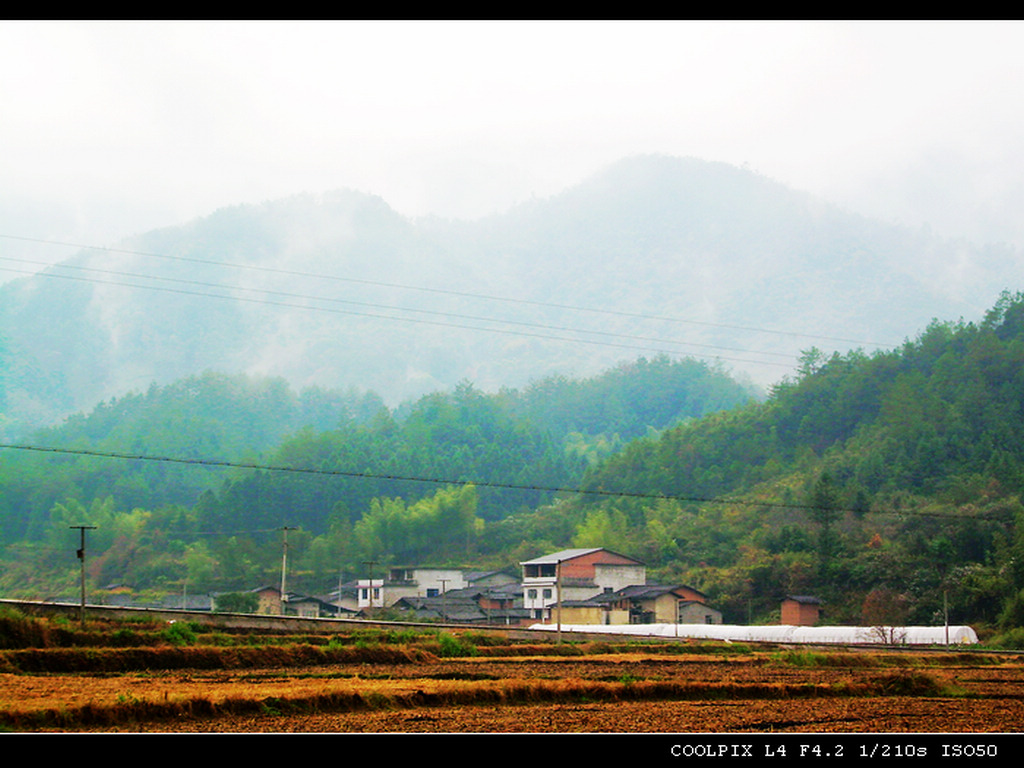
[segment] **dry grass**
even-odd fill
[[[493,665],[476,660],[446,665],[423,654],[398,674],[394,665],[382,662],[312,668],[271,666],[252,670],[224,670],[214,676],[198,668],[186,673],[0,675],[0,724],[11,730],[65,729],[78,730],[134,723],[256,714],[290,716],[329,713],[408,710],[412,708],[452,709],[470,707],[603,702],[726,701],[825,699],[857,697],[943,695],[947,686],[933,674],[894,672],[857,680],[841,675],[823,679],[780,680],[762,679],[721,680],[721,663],[713,679],[687,679],[688,675],[666,675],[663,660],[656,660],[648,680],[634,675],[651,663],[650,658],[633,655],[603,657],[596,665],[578,657],[517,657],[502,664],[491,674],[484,671]],[[734,662],[746,674],[763,670],[765,665]],[[679,667],[702,663],[677,661]]]
[[[411,730],[438,730],[459,722],[464,729],[526,732],[571,729],[713,729],[726,723],[733,728],[769,728],[811,722],[857,723],[857,713],[871,709],[877,721],[891,711],[889,730],[956,730],[957,718],[985,712],[997,730],[1018,730],[1024,722],[1024,672],[1015,655],[943,654],[751,649],[688,643],[625,645],[474,643],[468,634],[454,641],[434,633],[333,638],[276,638],[258,645],[253,637],[217,638],[216,644],[168,646],[143,629],[132,629],[137,645],[7,649],[0,654],[0,728],[16,731],[170,730],[174,731]],[[635,721],[616,720],[615,713],[628,711]],[[23,636],[43,636],[37,627]],[[898,714],[915,711],[913,720]]]

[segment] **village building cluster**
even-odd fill
[[[679,584],[648,584],[645,563],[604,548],[580,548],[563,550],[519,563],[519,571],[480,571],[450,567],[408,566],[390,567],[384,574],[340,583],[334,591],[315,596],[283,591],[271,585],[251,589],[253,613],[318,618],[370,618],[386,610],[390,616],[401,616],[412,622],[436,622],[448,624],[530,626],[538,623],[584,625],[653,624],[657,623],[722,625],[722,613],[710,605],[707,596],[690,586]],[[783,623],[811,626],[819,619],[820,602],[813,597],[793,596],[783,601]],[[192,610],[213,610],[214,596],[194,596],[185,608]]]

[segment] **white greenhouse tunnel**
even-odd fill
[[[820,626],[767,625],[761,626],[687,624],[636,624],[602,625],[549,623],[532,625],[529,629],[567,632],[596,633],[672,638],[693,638],[743,642],[865,644],[916,645],[975,644],[979,639],[971,626],[885,626],[873,627],[851,626]]]

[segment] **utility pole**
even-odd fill
[[[297,529],[294,527],[282,526],[283,538],[282,564],[280,593],[281,591],[281,615],[285,615],[285,603],[287,599],[286,586],[287,560],[287,552],[288,548],[287,539],[287,531]]]
[[[560,645],[562,641],[561,612],[562,599],[561,576],[561,560],[556,561],[556,605],[557,627],[557,641]]]
[[[363,564],[367,566],[369,575],[367,592],[368,600],[368,608],[372,610],[374,607],[374,595],[373,572],[373,567],[378,561],[364,561]]]
[[[342,595],[343,573],[343,568],[339,568],[337,596],[337,611],[336,618],[341,618],[342,610]]]
[[[80,622],[84,627],[85,619],[86,589],[85,568],[85,531],[95,529],[97,526],[78,525],[80,526],[70,526],[71,529],[76,529],[80,531],[80,546],[76,553],[80,563]]]
[[[948,590],[944,584],[943,587],[943,610],[944,616],[945,638],[945,643],[948,648],[949,645],[949,622],[948,599]]]

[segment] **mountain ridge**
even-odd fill
[[[642,353],[711,358],[766,387],[791,372],[801,349],[814,345],[898,344],[908,329],[922,328],[936,316],[978,315],[1004,290],[999,272],[1016,253],[946,241],[859,217],[746,169],[690,158],[649,155],[624,159],[562,193],[472,222],[408,219],[377,196],[345,190],[225,208],[193,221],[140,234],[117,249],[87,249],[41,274],[0,286],[0,338],[5,356],[18,360],[3,383],[7,424],[40,426],[124,392],[209,370],[284,377],[298,386],[358,387],[375,391],[392,404],[468,380],[491,390],[558,373],[587,375]]]

